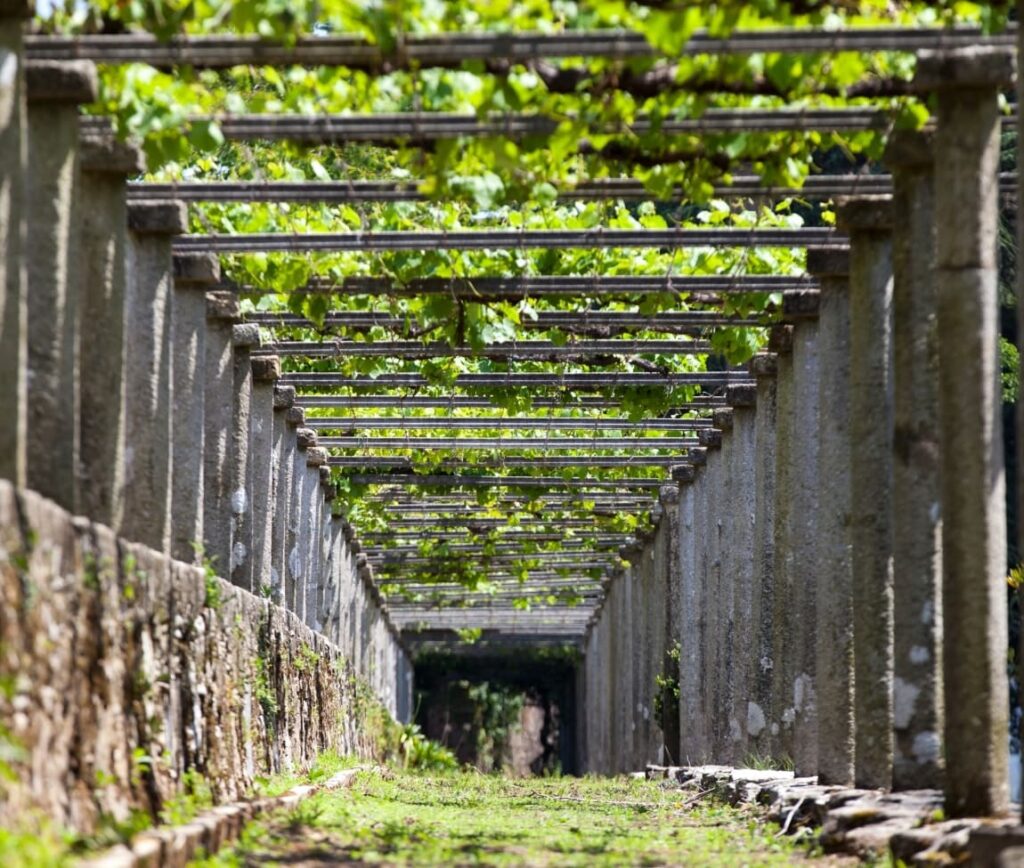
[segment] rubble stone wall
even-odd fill
[[[323,750],[368,756],[377,751],[389,715],[349,657],[286,610],[189,565],[116,537],[108,528],[71,515],[44,498],[0,481],[0,722],[0,825],[10,828],[29,815],[41,813],[64,827],[83,833],[142,809],[156,817],[164,801],[179,789],[188,770],[202,774],[219,802],[240,797],[259,775],[306,767]],[[365,657],[408,668],[408,659],[389,631],[377,631],[369,638],[395,647],[362,649]],[[398,673],[389,678],[376,673],[378,682],[395,684]]]

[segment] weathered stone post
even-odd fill
[[[699,587],[697,579],[697,566],[695,523],[699,499],[696,484],[697,472],[693,463],[674,466],[671,475],[680,488],[679,511],[679,564],[678,568],[679,600],[678,626],[673,633],[680,646],[679,675],[680,694],[679,703],[680,736],[678,761],[683,764],[694,764],[702,759],[701,729],[698,718],[700,697],[701,655],[702,649],[699,642]]]
[[[714,477],[714,458],[709,447],[698,467],[694,483],[696,491],[694,525],[695,549],[695,574],[696,637],[699,648],[698,688],[694,736],[699,750],[698,762],[707,762],[713,759],[714,745],[711,719],[714,694],[714,667],[717,660],[713,631],[714,611],[709,599],[713,561],[714,536],[713,531],[711,490]]]
[[[1008,741],[1006,655],[1007,650],[1005,488],[1000,412],[997,276],[998,163],[1000,138],[999,90],[1011,82],[1015,56],[1007,49],[973,47],[942,53],[921,53],[915,83],[920,90],[938,93],[938,121],[935,143],[936,284],[940,354],[940,407],[942,458],[943,577],[945,710],[946,810],[951,816],[1000,814],[1008,809]]]
[[[273,593],[274,585],[272,577],[273,509],[277,501],[277,477],[274,458],[275,384],[281,375],[280,359],[276,356],[258,356],[251,359],[253,385],[252,390],[250,418],[251,428],[251,487],[253,542],[253,588],[261,593],[265,587]]]
[[[794,573],[795,545],[793,514],[794,498],[794,464],[796,460],[794,437],[794,379],[792,349],[792,325],[777,325],[770,331],[769,348],[776,356],[776,412],[774,512],[774,546],[772,634],[770,660],[772,683],[772,707],[769,722],[771,733],[771,757],[777,761],[793,760],[794,754],[793,742],[795,713],[793,690],[797,673],[797,645],[795,632],[804,629],[798,615]]]
[[[890,136],[885,157],[893,172],[893,294],[894,422],[893,505],[894,637],[894,723],[895,729],[894,790],[941,787],[942,680],[941,676],[942,606],[941,601],[942,547],[939,422],[939,346],[933,265],[935,258],[934,178],[931,133],[899,131]]]
[[[272,531],[270,575],[271,597],[278,604],[285,604],[285,577],[287,573],[287,532],[291,499],[292,476],[294,465],[294,458],[291,452],[295,447],[294,435],[287,422],[288,412],[294,405],[295,395],[294,387],[277,385],[274,389],[273,404],[273,460],[272,469],[276,474],[274,485],[275,496],[272,503]]]
[[[662,670],[668,678],[678,685],[680,677],[679,640],[681,629],[679,560],[680,556],[680,485],[663,485],[659,490],[659,502],[662,507],[662,524],[661,539],[664,600],[654,600],[654,606],[664,606]],[[680,731],[679,705],[677,701],[669,702],[670,696],[662,695],[662,716],[660,722],[666,755],[665,763],[679,763]]]
[[[735,554],[731,542],[731,497],[732,447],[731,443],[732,413],[731,408],[716,408],[712,415],[714,428],[698,431],[699,441],[708,449],[709,521],[712,532],[713,547],[707,604],[712,617],[710,635],[715,654],[712,672],[712,703],[708,710],[712,739],[712,758],[714,762],[731,763],[738,761],[733,755],[735,744],[730,728],[730,715],[733,699],[734,662],[733,657],[733,593],[731,568]]]
[[[27,387],[27,275],[23,256],[26,240],[27,125],[24,80],[23,41],[24,20],[32,15],[34,5],[26,0],[0,0],[0,109],[0,281],[0,368],[5,374],[0,380],[0,404],[5,410],[0,416],[0,478],[9,480],[19,487],[26,483]]]
[[[751,683],[751,695],[747,703],[746,730],[749,749],[760,759],[771,757],[770,713],[772,708],[774,611],[776,450],[777,400],[777,356],[772,353],[760,353],[751,360],[749,367],[756,380],[757,397],[755,415],[755,478],[753,563],[754,575],[752,590],[751,618],[754,623]]]
[[[237,300],[229,291],[206,294],[207,331],[205,337],[205,362],[203,475],[204,483],[203,506],[203,551],[221,577],[229,575],[231,552],[231,502],[232,482],[229,450],[233,421],[234,391],[233,328],[241,317]]]
[[[301,618],[303,614],[302,576],[305,568],[302,529],[303,482],[305,475],[305,450],[310,442],[315,443],[315,433],[304,427],[305,415],[302,407],[294,406],[286,411],[286,422],[292,432],[286,436],[288,452],[293,463],[292,468],[286,539],[287,567],[285,578],[285,592],[286,606]],[[311,442],[310,433],[314,438]]]
[[[818,741],[818,775],[823,784],[852,785],[854,780],[854,715],[853,598],[850,529],[851,449],[849,411],[850,350],[849,343],[849,253],[845,249],[807,251],[807,272],[817,277],[820,285],[818,350],[820,358],[818,444],[819,507],[817,524],[818,554],[822,580],[818,583],[816,623]]]
[[[853,582],[855,686],[855,781],[858,786],[889,788],[892,783],[893,749],[893,626],[892,497],[893,398],[892,389],[892,283],[891,244],[892,210],[890,197],[868,197],[842,202],[838,209],[839,224],[851,237],[850,272],[850,328],[851,558]]]
[[[755,574],[754,549],[756,486],[756,385],[730,385],[727,390],[727,400],[732,409],[731,449],[732,455],[731,490],[728,507],[732,517],[728,548],[734,553],[728,578],[732,585],[734,686],[730,716],[730,731],[735,741],[732,757],[740,763],[751,753],[747,731],[748,705],[754,694],[757,655],[756,626],[753,620],[753,586]]]
[[[78,480],[79,438],[77,361],[78,333],[77,299],[71,269],[78,258],[76,192],[78,184],[79,104],[94,101],[98,83],[93,63],[77,61],[64,63],[32,63],[27,66],[29,160],[28,165],[28,232],[31,243],[26,246],[28,337],[27,421],[38,460],[28,460],[27,486],[53,500],[72,513],[79,510]]]
[[[84,203],[78,223],[80,260],[75,270],[77,283],[74,291],[79,300],[79,324],[92,335],[102,336],[102,340],[82,340],[79,349],[80,415],[80,487],[82,512],[94,520],[120,532],[124,508],[125,406],[125,269],[127,242],[126,178],[144,170],[143,156],[137,148],[111,139],[87,138],[80,144],[80,201]]]
[[[174,295],[172,306],[171,345],[172,410],[171,553],[174,558],[189,563],[198,562],[204,538],[205,393],[207,312],[206,289],[220,279],[219,260],[213,254],[175,254],[173,259]]]
[[[183,202],[132,202],[128,208],[129,241],[127,251],[127,274],[125,308],[125,470],[123,535],[165,553],[170,550],[171,486],[171,372],[172,236],[187,229],[187,212]]]
[[[250,350],[260,345],[259,327],[253,324],[240,324],[233,327],[233,408],[234,416],[230,436],[231,500],[231,545],[230,578],[232,583],[247,590],[256,591],[253,574],[253,530],[250,427],[253,381]]]
[[[790,520],[792,548],[792,586],[796,603],[794,610],[797,620],[792,629],[795,676],[790,687],[794,713],[793,736],[793,757],[796,774],[802,776],[817,774],[818,760],[816,611],[818,587],[826,571],[818,556],[818,517],[821,504],[818,465],[820,364],[818,315],[820,298],[816,291],[785,292],[783,302],[784,318],[793,324],[793,404],[792,445],[790,469]]]
[[[294,612],[307,624],[312,614],[307,609],[308,598],[307,587],[312,568],[311,555],[313,529],[311,503],[315,489],[319,484],[318,473],[314,484],[307,457],[308,450],[316,448],[317,436],[314,430],[299,427],[296,431],[298,450],[296,454],[295,477],[292,506],[294,527],[294,544],[289,562],[291,580],[294,585]]]

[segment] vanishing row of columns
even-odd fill
[[[757,388],[735,386],[691,462],[677,468],[679,559],[668,567],[669,623],[664,645],[679,644],[679,740],[664,743],[669,759],[686,764],[792,761],[798,775],[818,775],[822,782],[885,789],[944,788],[949,816],[1003,814],[1008,808],[1008,704],[1005,494],[997,338],[997,167],[999,143],[999,91],[1012,79],[1013,55],[1001,50],[972,49],[920,56],[915,85],[938,98],[935,131],[893,133],[884,158],[894,177],[894,195],[840,202],[837,222],[850,236],[850,248],[808,251],[807,270],[819,279],[820,291],[785,294],[783,324],[772,328],[768,349],[750,362]],[[624,712],[606,706],[605,693],[648,692],[652,685],[600,685],[600,666],[620,667],[619,648],[636,628],[618,610],[626,598],[633,613],[650,605],[636,597],[636,578],[616,579],[630,590],[611,589],[586,638],[584,697],[593,770],[622,770],[636,759],[631,739],[643,715],[636,702],[626,709],[619,742],[601,741],[602,726]]]
[[[81,135],[78,106],[96,99],[96,71],[87,61],[5,66],[0,91],[0,262],[5,275],[0,310],[1,378],[9,411],[0,416],[0,476],[51,498],[67,510],[107,525],[121,536],[190,563],[205,557],[215,571],[235,585],[284,605],[338,644],[401,720],[411,713],[411,667],[347,520],[332,514],[333,491],[325,454],[294,402],[294,389],[278,385],[280,360],[249,353],[260,341],[258,326],[242,323],[237,300],[229,294],[206,292],[220,277],[216,256],[172,254],[172,237],[188,230],[186,206],[172,201],[126,202],[126,179],[144,170],[142,152],[129,144]],[[15,60],[20,23],[0,16],[0,46]]]

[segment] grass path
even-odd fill
[[[833,860],[812,860],[791,840],[776,838],[772,828],[756,823],[750,814],[705,802],[695,803],[692,793],[668,787],[663,783],[620,778],[604,779],[543,778],[520,780],[471,773],[415,774],[383,770],[358,773],[350,789],[317,795],[294,810],[251,825],[234,847],[196,865],[212,868],[273,865],[322,866],[339,864],[593,866],[656,865],[770,866],[812,861],[840,864]]]

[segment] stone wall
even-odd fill
[[[0,779],[0,825],[10,828],[31,811],[40,811],[62,825],[84,833],[96,828],[104,817],[123,819],[135,808],[157,815],[164,800],[176,792],[187,769],[205,776],[219,802],[243,795],[258,775],[307,766],[322,750],[371,756],[389,715],[351,657],[286,610],[189,565],[117,538],[108,528],[72,516],[48,500],[0,481],[0,759],[10,767],[10,779]],[[401,689],[409,661],[389,630],[370,629],[360,650],[375,683]],[[378,621],[372,601],[361,599],[358,607]],[[391,692],[386,703],[394,709],[397,697]]]

